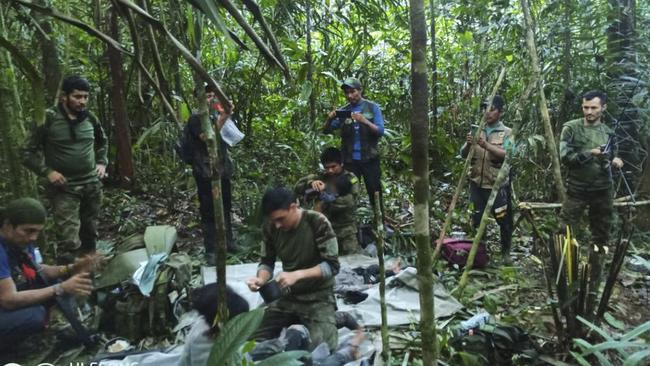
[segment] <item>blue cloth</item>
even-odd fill
[[[44,330],[46,323],[48,312],[45,306],[41,305],[34,306],[8,311],[0,309],[0,349],[10,345],[17,345],[29,336],[40,332]]]
[[[0,236],[0,279],[8,278],[11,277],[11,268],[9,263],[9,259],[5,248],[7,244],[4,238]],[[35,258],[34,246],[30,244],[27,248],[30,255]]]
[[[154,288],[156,277],[157,271],[159,267],[168,257],[167,253],[162,252],[152,255],[149,259],[144,269],[138,286],[141,292],[145,296],[149,296]]]
[[[376,103],[370,103],[374,117],[373,123],[378,127],[378,135],[383,137],[384,133],[384,122],[382,114],[380,109]],[[355,131],[354,138],[352,158],[354,160],[361,160],[361,142],[359,128],[359,124],[355,121],[354,127]],[[356,104],[350,104],[349,110],[352,112],[362,112],[362,101]],[[338,118],[337,118],[332,121],[330,125],[332,129],[336,129],[340,127],[344,121]]]

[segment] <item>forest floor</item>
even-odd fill
[[[551,360],[562,360],[572,365],[565,348],[558,344],[553,319],[550,314],[548,296],[542,270],[541,259],[532,254],[533,239],[525,227],[521,226],[515,231],[511,263],[503,263],[497,254],[486,268],[472,270],[469,284],[461,300],[466,310],[449,321],[438,320],[444,325],[443,334],[476,312],[485,311],[491,314],[498,323],[517,325],[529,333],[540,351]],[[133,233],[143,233],[146,227],[152,225],[172,225],[178,229],[177,250],[189,253],[193,259],[194,284],[200,275],[200,266],[203,262],[201,233],[198,221],[198,210],[191,190],[177,190],[170,194],[159,192],[129,194],[121,190],[107,189],[104,211],[100,226],[101,240],[118,241]],[[650,275],[624,264],[610,302],[607,316],[601,327],[614,336],[622,334],[650,319]],[[243,222],[251,222],[250,218],[242,217],[235,211],[234,220],[240,251],[228,257],[228,263],[257,262],[259,254],[259,244],[254,233],[257,228],[248,227]],[[417,342],[392,342],[399,333],[410,333],[417,327],[413,324],[409,327],[391,330],[391,349],[396,360],[402,360],[405,356],[414,360],[418,358]],[[399,256],[408,264],[415,265],[415,248],[412,242],[405,240],[397,228],[393,238],[402,238],[394,246],[388,239],[388,251],[391,256]],[[439,262],[436,270],[440,280],[450,291],[456,287],[462,271],[458,269]],[[487,233],[488,248],[492,253],[498,253],[498,228],[493,221]],[[43,360],[55,359],[60,361],[93,354],[92,352],[68,353],[60,358],[61,349],[53,349]],[[174,343],[174,338],[158,339],[151,337],[139,343],[138,347],[153,348]],[[408,222],[413,220],[406,214],[391,222]],[[449,349],[442,348],[441,353],[444,359],[451,354]],[[648,258],[647,252],[636,250]]]

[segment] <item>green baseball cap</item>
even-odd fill
[[[353,77],[349,77],[342,82],[341,87],[343,89],[347,88],[351,88],[359,90],[363,87],[361,83],[358,79]]]
[[[46,219],[47,213],[41,202],[33,198],[26,197],[22,198],[16,199],[7,204],[2,213],[2,219],[9,221],[9,223],[15,226],[26,224],[44,224]]]

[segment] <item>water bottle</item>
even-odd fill
[[[43,259],[40,251],[39,248],[34,248],[34,262],[39,265],[43,263]]]

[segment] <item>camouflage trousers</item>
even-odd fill
[[[613,194],[611,189],[600,190],[596,191],[577,191],[568,189],[566,201],[563,203],[560,215],[561,220],[560,233],[566,233],[566,224],[571,227],[573,233],[580,236],[580,223],[586,207],[588,210],[589,227],[591,231],[593,242],[600,246],[608,244],[609,240],[610,230],[613,218]]]
[[[47,194],[51,204],[53,213],[56,245],[56,253],[57,263],[62,264],[70,263],[80,254],[91,252],[96,249],[97,233],[97,220],[101,206],[102,197],[101,182],[92,182],[80,185],[48,186]]]
[[[349,225],[342,227],[334,227],[333,229],[335,232],[338,244],[339,251],[339,255],[345,255],[359,253],[361,252],[361,248],[358,241],[357,236],[357,229],[356,225]]]
[[[322,300],[300,300],[295,296],[290,295],[282,298],[270,304],[265,311],[263,319],[260,327],[251,338],[257,341],[262,341],[277,338],[281,333],[282,329],[297,324],[303,324],[309,331],[311,340],[309,350],[313,350],[315,347],[324,342],[328,344],[330,350],[336,349],[338,341],[338,332],[336,327],[335,312],[336,303],[331,288],[329,291],[323,292]],[[317,296],[308,296],[313,299]]]

